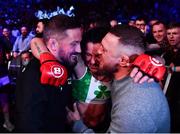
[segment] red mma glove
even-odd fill
[[[53,55],[47,52],[40,54],[40,61],[41,65],[40,70],[42,74],[41,75],[41,84],[46,84],[58,87],[58,86],[63,85],[66,83],[68,75],[67,70],[67,69],[59,63]]]
[[[166,70],[165,66],[161,63],[160,62],[160,61],[148,55],[144,54],[143,54],[139,56],[134,60],[134,62],[132,64],[137,67],[142,71],[150,76],[155,78],[157,81],[161,81],[162,80],[164,75],[166,71]]]

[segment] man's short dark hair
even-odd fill
[[[180,23],[179,22],[176,22],[168,24],[167,29],[180,28]]]
[[[32,55],[32,53],[28,50],[24,50],[26,51],[22,51],[20,54],[22,57],[23,54],[27,54]]]
[[[49,20],[47,19],[40,19],[36,22],[39,23],[37,22],[41,22],[46,26],[48,24]]]
[[[158,21],[156,22],[151,26],[154,27],[156,25],[160,25],[160,24],[164,25],[165,29],[167,27],[165,23],[162,21]]]
[[[48,23],[49,21],[49,19],[45,18],[41,19],[35,19],[35,20],[33,24],[35,28],[39,22],[42,22],[45,27]]]
[[[49,23],[45,26],[44,35],[45,41],[46,41],[52,36],[56,34],[60,35],[58,36],[65,34],[65,31],[69,29],[79,28],[81,27],[77,20],[74,19],[76,18],[72,18],[68,16],[64,15],[58,15],[54,17],[49,20]]]
[[[118,25],[116,26],[112,28],[111,28],[109,32],[114,35],[118,37],[119,37],[120,42],[125,46],[133,46],[134,48],[138,48],[142,50],[144,50],[145,40],[143,33],[137,28],[132,26],[126,25]]]
[[[137,17],[135,21],[135,22],[138,21],[144,21],[146,25],[146,19],[143,17]]]

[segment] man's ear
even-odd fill
[[[119,61],[121,67],[126,67],[130,66],[130,60],[129,56],[125,55],[122,55]]]
[[[51,38],[51,40],[50,38],[48,42],[49,46],[49,49],[53,50],[51,51],[56,51],[58,47],[59,44],[58,43],[56,39]]]

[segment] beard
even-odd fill
[[[36,31],[36,37],[39,38],[43,38],[43,33],[37,33]]]
[[[118,65],[117,64],[115,65],[111,66],[113,65],[107,65],[103,66],[101,70],[98,71],[101,72],[101,75],[105,75],[104,76],[109,78],[112,79],[114,78],[114,73],[118,71]]]
[[[61,59],[63,60],[61,60],[63,65],[67,68],[68,72],[72,72],[73,71],[75,66],[77,65],[78,61],[78,56],[72,56],[72,54],[69,58],[65,58],[65,57]]]
[[[112,80],[114,77],[114,73],[118,71],[118,64],[113,65],[109,64],[106,64],[102,65],[100,60],[96,60],[94,64],[95,65],[87,65],[89,64],[85,62],[86,66],[88,66],[91,73],[97,80],[106,82]],[[94,70],[92,69],[93,67],[94,69]]]
[[[93,77],[102,82],[108,82],[112,80],[113,78],[113,76],[111,75],[105,75],[101,73],[97,74],[98,73],[90,73],[94,76]]]
[[[102,68],[98,68],[96,72],[91,72],[91,69],[90,71],[93,76],[98,80],[103,82],[107,82],[111,81],[114,77],[114,73],[118,71],[118,67],[117,66],[119,65],[112,66],[114,67],[109,67],[109,65],[107,66],[103,66]]]
[[[72,72],[77,63],[72,63],[68,61],[64,60],[62,64],[67,68],[68,72],[70,72],[68,71]]]

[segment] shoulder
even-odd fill
[[[31,43],[43,43],[43,39],[41,38],[34,37],[33,39],[32,37]]]
[[[130,87],[131,85],[131,88],[141,89],[145,89],[147,92],[149,89],[153,89],[160,90],[161,88],[159,84],[160,83],[154,82],[149,82],[151,83],[146,82],[140,83],[142,84],[131,82]]]
[[[20,35],[16,37],[15,40],[16,42],[20,40],[22,37],[21,35]]]
[[[151,116],[149,115],[156,117],[161,115],[159,114],[168,113],[168,105],[167,100],[159,84],[155,82],[149,83],[146,82],[142,84],[132,83],[130,84],[130,88],[131,88],[125,96],[124,94],[123,100],[125,104],[122,104],[130,107],[125,107],[129,109],[129,108],[136,113],[140,113],[146,117],[147,116]]]
[[[18,35],[16,39],[18,39],[22,38],[22,35],[19,35],[19,37]]]
[[[159,84],[155,82],[149,83],[146,82],[141,84],[135,83],[132,81],[128,81],[128,85],[127,83],[125,87],[127,89],[125,90],[119,95],[116,92],[117,98],[116,96],[112,96],[115,98],[115,105],[119,106],[117,107],[119,108],[126,109],[135,109],[132,111],[141,111],[143,112],[148,111],[152,112],[153,108],[155,110],[159,109],[160,111],[164,108],[162,107],[166,108],[168,107],[166,98],[162,91]],[[122,89],[117,89],[120,90]],[[113,98],[112,99],[113,101]]]
[[[157,125],[158,121],[167,119],[168,117],[168,105],[165,97],[161,90],[160,86],[156,83],[155,82],[149,83],[138,84],[131,82],[130,81],[126,88],[128,88],[128,90],[124,91],[117,99],[114,95],[112,99],[115,98],[118,100],[113,104],[112,111],[111,119],[115,121],[112,122],[109,130],[113,132],[118,132],[119,130],[123,130],[120,132],[155,132],[159,126]],[[116,125],[117,123],[121,125]],[[158,117],[161,116],[161,119]]]
[[[34,35],[30,33],[29,33],[28,37],[33,38],[36,36]]]
[[[153,104],[151,103],[155,102],[154,103],[159,100],[160,101],[164,101],[165,99],[165,97],[159,84],[155,82],[152,82],[150,83],[145,82],[141,84],[137,83],[131,83],[130,88],[131,88],[130,93],[133,96],[131,97],[135,97],[137,101],[139,100],[141,104],[141,101],[149,103]]]

